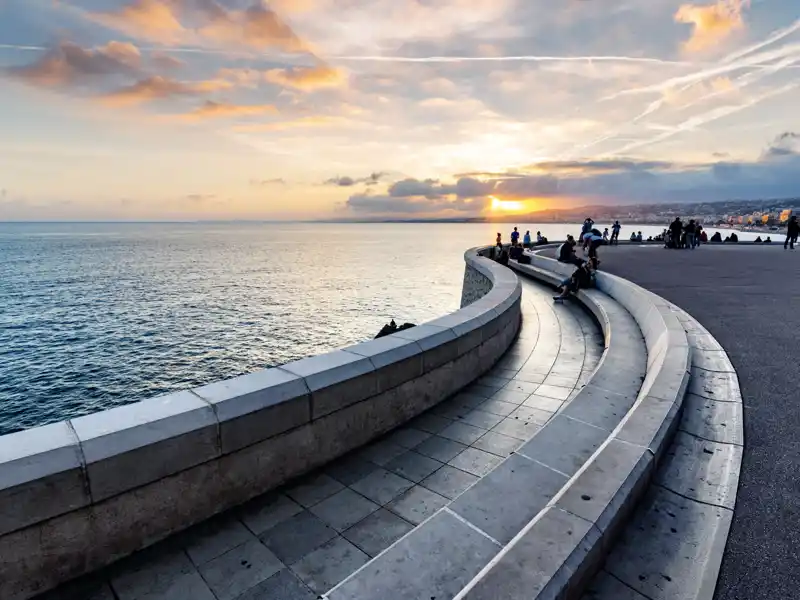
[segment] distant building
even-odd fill
[[[788,222],[788,221],[792,214],[792,209],[784,209],[780,214],[780,222],[783,223]]]

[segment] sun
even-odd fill
[[[513,201],[501,200],[491,195],[490,197],[492,201],[491,206],[491,210],[499,212],[502,211],[510,212],[513,211],[521,211],[524,207],[524,203],[520,201]]]

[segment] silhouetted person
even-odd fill
[[[686,238],[686,246],[693,250],[695,246],[695,238],[696,228],[695,221],[691,218],[688,223],[684,226],[684,230]]]
[[[618,244],[619,234],[621,229],[621,225],[617,219],[612,226],[611,242],[609,243],[616,245]]]
[[[708,237],[706,232],[704,229],[700,232],[699,241],[703,243],[707,243],[708,241]]]
[[[768,236],[764,242],[766,244],[772,243],[772,241],[770,236]]]
[[[514,227],[510,237],[511,237],[511,241],[512,245],[515,245],[519,240],[519,235],[518,228]]]
[[[754,241],[754,243],[762,243],[762,240],[760,236],[758,236]]]
[[[710,242],[715,243],[719,243],[723,242],[721,235],[719,231],[718,231],[714,233],[710,239]]]
[[[738,240],[738,236],[735,232],[731,234],[729,240],[732,243],[738,243],[739,239]]]
[[[557,261],[570,264],[581,265],[584,261],[576,256],[575,249],[576,243],[574,239],[571,235],[568,235],[567,240],[558,249]]]
[[[674,221],[670,224],[670,228],[671,238],[674,244],[674,247],[679,248],[681,247],[681,238],[683,231],[683,224],[680,218],[676,217]]]
[[[789,220],[787,226],[787,234],[783,249],[791,248],[790,249],[794,250],[794,245],[798,240],[798,236],[800,236],[800,224],[796,215],[792,215]]]

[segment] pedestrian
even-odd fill
[[[502,246],[502,236],[500,232],[498,232],[496,236],[496,245],[498,246]]]
[[[621,228],[620,222],[617,219],[612,226],[611,244],[618,245],[618,241]]]
[[[696,227],[694,219],[690,219],[688,223],[684,227],[686,238],[686,246],[694,251],[695,245],[695,239]]]
[[[794,245],[798,240],[798,236],[800,236],[800,223],[799,223],[796,215],[792,215],[789,219],[787,226],[787,233],[784,245],[784,249],[790,248],[790,249],[794,250]]]
[[[676,217],[674,221],[670,225],[670,230],[672,243],[674,248],[681,248],[681,238],[683,231],[683,224],[680,217]]]
[[[529,229],[525,234],[523,238],[523,245],[526,249],[531,247],[531,237]]]
[[[515,226],[511,234],[511,243],[512,245],[516,245],[518,243],[519,239],[519,235],[518,228],[516,227]]]
[[[604,242],[608,242],[609,240],[609,229],[606,227],[603,232],[603,240]]]

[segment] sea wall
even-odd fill
[[[403,332],[263,371],[0,437],[0,599],[22,600],[101,567],[248,500],[364,444],[444,400],[490,369],[515,339],[520,325],[521,286],[514,273],[471,250],[465,254],[466,270],[461,310]]]

